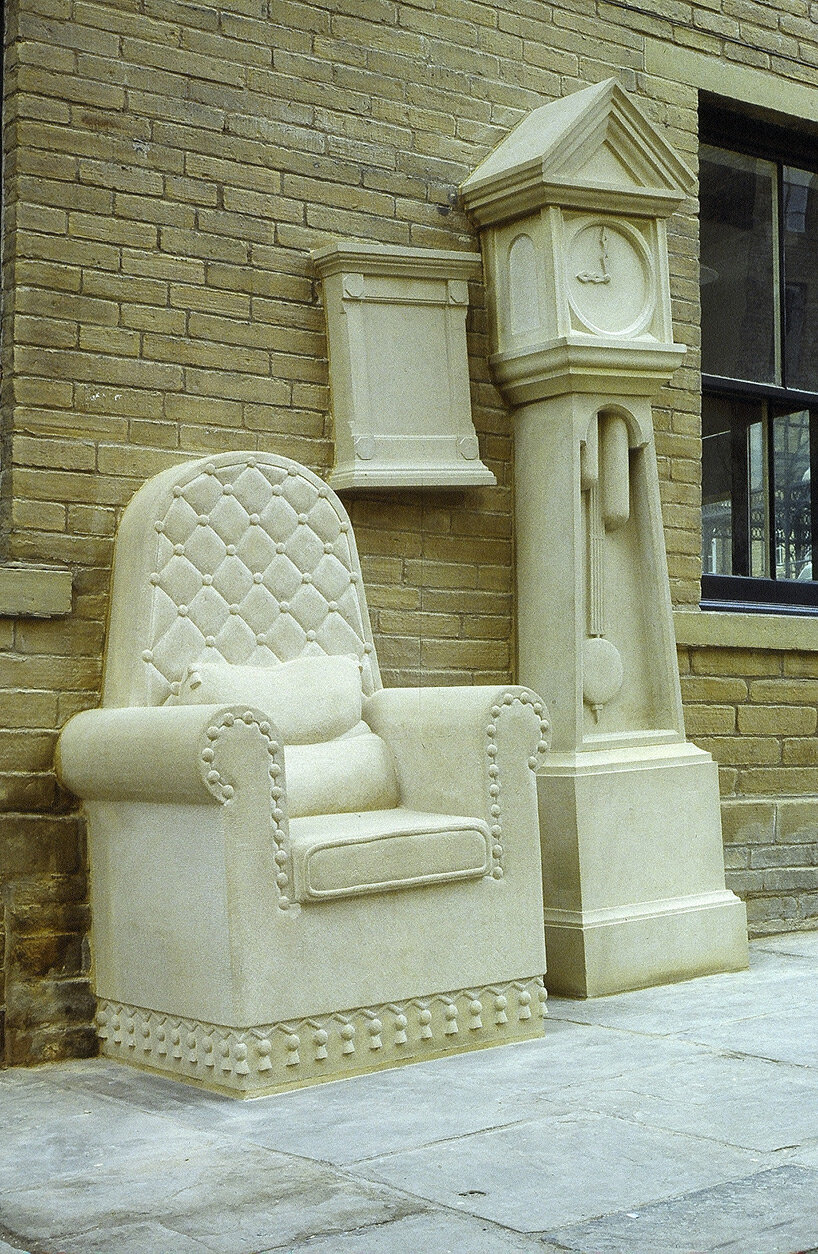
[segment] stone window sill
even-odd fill
[[[72,574],[68,568],[10,564],[0,566],[0,617],[23,617],[46,618],[64,616],[72,611]]]
[[[708,611],[676,611],[673,615],[677,644],[685,646],[807,652],[818,652],[818,616],[807,616]]]

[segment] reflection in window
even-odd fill
[[[700,166],[701,244],[702,370],[723,377],[769,382],[776,380],[775,328],[777,317],[776,259],[773,244],[776,209],[776,173],[773,163],[714,148],[703,147]],[[729,308],[730,318],[723,316]]]

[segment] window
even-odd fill
[[[813,580],[813,535],[818,547],[818,138],[786,132],[756,120],[703,106],[700,133],[703,495],[702,516],[703,604],[711,608],[740,604],[744,608],[818,611],[818,556]]]

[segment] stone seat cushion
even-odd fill
[[[412,811],[399,807],[386,811],[327,815],[292,820],[290,827],[294,864],[296,899],[305,903],[481,877],[488,872],[490,864],[490,839],[487,825],[475,818]]]

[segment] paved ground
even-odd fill
[[[0,1073],[0,1254],[23,1249],[32,1254],[253,1254],[490,1254],[580,1252],[584,1254],[791,1254],[818,1251],[818,932],[753,943],[751,971],[582,1003],[552,999],[544,1040],[469,1054],[247,1103],[232,1102],[102,1060]]]

